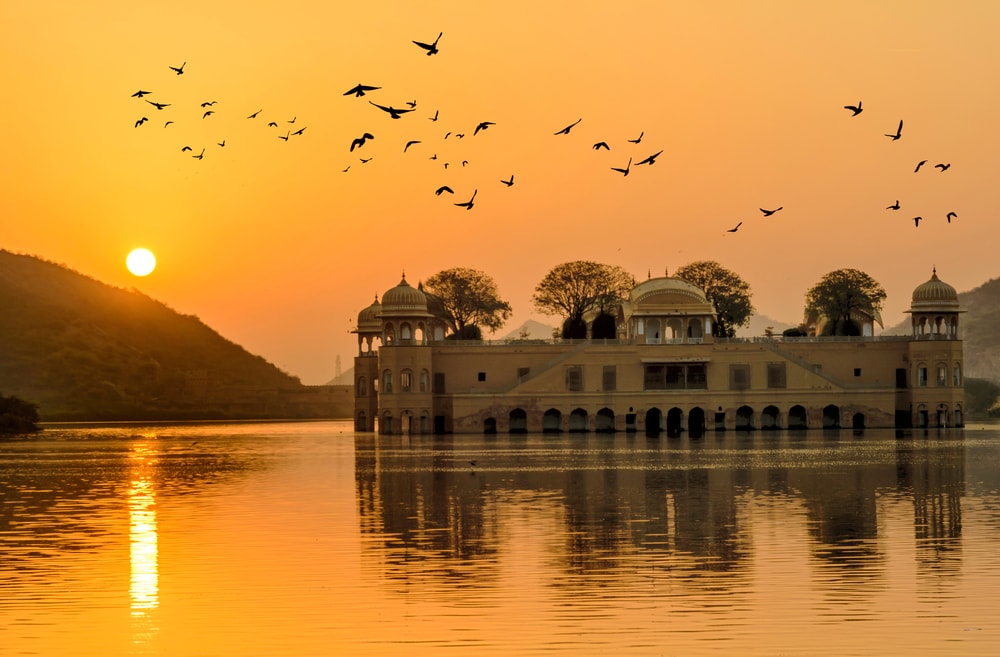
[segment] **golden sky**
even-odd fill
[[[0,247],[53,260],[112,285],[133,287],[186,313],[310,384],[332,379],[337,355],[346,370],[358,348],[351,329],[359,311],[406,275],[412,285],[447,267],[474,267],[490,274],[515,312],[502,335],[530,318],[555,325],[559,319],[536,314],[529,299],[535,286],[555,265],[580,258],[621,266],[641,280],[699,259],[716,260],[748,280],[757,311],[781,322],[799,321],[806,291],[831,270],[852,266],[870,273],[888,292],[883,315],[887,327],[902,320],[913,290],[936,266],[940,277],[963,292],[995,277],[998,132],[992,129],[1000,102],[1000,4],[984,0],[959,2],[643,1],[424,2],[178,1],[169,3],[94,2],[1,3],[4,103]],[[156,253],[159,268],[145,279],[125,270],[125,255],[139,245]],[[368,102],[415,109],[395,120]],[[343,94],[358,83],[381,87],[362,98]],[[412,41],[431,42],[440,32],[439,53],[429,56]],[[351,152],[351,142],[367,131],[375,137]],[[854,118],[844,107],[860,101],[864,111]],[[455,207],[477,190],[473,209]],[[654,165],[635,163],[662,150]],[[765,219],[758,208],[784,209]],[[553,134],[581,118],[569,134]],[[902,119],[902,138],[889,139]],[[480,121],[495,123],[473,136]],[[455,195],[433,193],[448,184]],[[170,104],[159,111],[146,100]]]

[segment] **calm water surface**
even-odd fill
[[[613,435],[399,437],[353,433],[348,423],[317,423],[56,428],[28,440],[0,442],[0,655],[210,655],[742,655],[997,655],[1000,645],[1000,429],[982,426],[902,435],[886,432],[710,434],[702,439]]]

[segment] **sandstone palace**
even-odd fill
[[[429,311],[428,296],[404,279],[357,315],[358,355],[355,359],[355,429],[385,433],[603,432],[624,431],[697,435],[710,431],[785,429],[952,427],[963,425],[963,357],[957,293],[935,274],[913,290],[909,312],[913,326],[908,335],[874,336],[870,320],[859,337],[794,337],[720,338],[711,336],[715,310],[701,289],[677,277],[652,278],[637,284],[617,310],[618,339],[462,341],[446,339],[444,325]]]

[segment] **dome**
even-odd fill
[[[715,309],[701,288],[680,278],[672,277],[662,277],[645,281],[635,286],[629,293],[629,304],[633,313],[644,314],[675,315],[715,315]]]
[[[374,302],[370,305],[359,312],[357,322],[357,331],[360,333],[377,333],[381,331],[381,326],[379,317],[383,308],[376,295]]]
[[[955,312],[959,311],[959,305],[957,292],[952,286],[940,280],[934,269],[931,279],[915,288],[912,294],[911,312],[934,311],[946,311]]]
[[[409,285],[404,276],[398,285],[382,294],[381,315],[405,315],[410,314],[427,315],[427,298],[425,294]]]

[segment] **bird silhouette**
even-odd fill
[[[623,176],[628,176],[630,168],[632,162],[632,158],[629,158],[628,165],[624,168],[611,167],[612,170],[623,174]]]
[[[572,128],[581,122],[582,118],[568,125],[562,129],[554,133],[556,135],[565,134],[569,134]]]
[[[468,164],[468,160],[463,160],[461,163],[462,166],[464,167]]]
[[[438,36],[433,42],[429,44],[422,42],[414,40],[413,43],[423,49],[427,51],[428,56],[436,54],[439,52],[437,45],[439,41],[443,34],[441,31]]]
[[[411,140],[407,142],[406,143],[404,147],[404,152],[406,152],[409,147],[413,145],[421,143],[421,141],[419,140]]]
[[[203,108],[212,106],[218,102],[216,101],[205,101],[207,102],[202,102],[200,106]]]
[[[900,204],[898,199],[897,198],[894,205],[886,206],[888,207],[885,209],[898,210],[900,209]]]
[[[351,143],[350,147],[350,151],[353,151],[356,147],[359,148],[363,146],[368,139],[374,139],[374,136],[370,133],[366,132],[360,137],[354,139]]]
[[[627,140],[631,143],[637,144],[641,142],[644,132],[641,131],[639,136],[635,139],[631,139]]]
[[[395,119],[399,119],[402,114],[413,111],[412,109],[399,109],[389,106],[385,106],[377,104],[371,101],[367,101],[372,105],[390,114],[391,118]]]
[[[412,100],[414,101],[406,101],[406,103],[411,109],[415,109],[417,105],[417,100]]]
[[[508,187],[511,187],[514,183],[514,177],[512,173],[509,180],[499,180]]]
[[[365,164],[372,160],[374,158],[359,158],[359,161],[363,164]]]
[[[852,112],[852,116],[856,116],[863,111],[862,107],[862,103],[860,100],[856,106],[849,105],[845,106],[844,105],[844,109],[850,110]]]
[[[251,119],[253,119],[257,117],[262,110],[262,109],[253,113],[246,118]]]
[[[191,149],[193,148],[189,146],[185,146],[181,148],[182,152],[189,151],[193,150]]]
[[[607,143],[603,141],[594,144],[592,148],[595,150],[598,150],[602,148],[606,150],[610,150],[610,149]]]
[[[148,119],[147,117],[141,117],[140,119],[135,122],[134,127],[138,127],[145,123]]]
[[[741,220],[736,226],[730,229],[727,229],[727,232],[736,233],[739,228],[742,224]]]
[[[191,156],[195,159],[199,159],[199,160],[203,159],[203,154],[204,156],[205,149],[203,148],[201,152],[197,155],[195,155]]]
[[[345,168],[341,171],[345,173],[349,171],[350,167],[350,165],[349,165]]]
[[[203,113],[203,119],[206,118],[211,115],[215,113],[214,112],[213,110],[208,110]]]
[[[429,120],[437,122],[436,121],[438,120],[439,110],[435,110],[433,117],[429,117],[428,116]]]
[[[919,227],[919,223],[922,219],[921,215],[913,218],[914,224],[915,222],[915,227]]]
[[[307,126],[305,126],[291,133],[294,136],[298,135],[302,135],[307,128]]]
[[[220,147],[224,147],[225,145],[225,140],[221,141],[223,142],[218,142],[218,144]]]
[[[138,91],[132,94],[131,97],[141,98],[145,95],[147,95],[153,93],[149,91],[139,90]]]
[[[459,139],[460,139],[464,138],[465,134],[463,133],[455,133],[455,137]]]
[[[763,208],[759,208],[761,212],[762,212],[764,217],[768,217],[772,215],[782,209],[783,209],[783,206],[777,208],[773,210],[767,210]]]
[[[935,165],[934,164],[935,168],[938,168],[943,172],[949,169],[951,165],[950,163],[944,164],[940,163]]]
[[[953,211],[951,211],[947,213],[946,217],[949,224],[951,223],[951,219],[953,218],[957,218],[957,213]]]
[[[296,116],[292,119],[287,121],[288,123],[293,124],[296,122],[297,118],[297,116]]]
[[[464,203],[459,203],[453,204],[459,207],[463,207],[468,210],[472,209],[474,200],[478,190],[476,189],[473,194],[469,201]]]
[[[278,139],[279,138],[287,142],[289,139],[290,135],[290,131],[287,131],[285,136],[278,135]]]
[[[364,96],[367,92],[377,90],[381,87],[366,85],[359,83],[359,84],[345,92],[344,93],[345,96],[353,95],[356,97],[360,97]]]
[[[896,133],[892,134],[885,134],[885,136],[890,137],[892,141],[898,140],[901,136],[901,131],[903,126],[903,122],[904,121],[900,120]]]
[[[164,127],[166,127],[175,122],[171,120],[169,120],[165,122]]]
[[[170,66],[169,68],[174,71],[178,75],[182,75],[184,72],[184,68],[186,64],[186,60],[180,67],[176,67]]]
[[[636,164],[638,165],[647,164],[651,165],[655,163],[656,158],[661,154],[662,154],[663,150],[649,156]]]
[[[278,124],[274,121],[270,121],[267,125],[269,126],[267,127],[277,127]]]
[[[454,193],[452,189],[448,186],[445,185],[438,188],[435,192],[435,194],[439,196],[443,193],[446,192],[450,194]]]
[[[489,121],[483,121],[478,124],[474,130],[474,137],[480,130],[486,130],[490,126],[496,123]]]
[[[164,103],[160,103],[152,101],[147,100],[144,102],[146,102],[154,106],[158,110],[162,110],[166,107],[171,105],[170,104]]]

